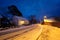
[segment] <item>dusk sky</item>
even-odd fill
[[[7,7],[11,5],[16,5],[16,7],[17,7],[20,12],[21,10],[21,14],[22,13],[24,17],[28,18],[28,16],[32,15],[36,15],[37,20],[38,19],[42,19],[44,15],[45,16],[49,17],[54,16],[60,16],[60,0],[0,0],[0,14],[1,12],[4,13],[6,16],[7,14],[6,15],[7,9]]]

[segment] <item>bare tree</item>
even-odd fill
[[[29,18],[30,18],[30,23],[34,24],[37,23],[36,16],[35,15],[31,15]]]

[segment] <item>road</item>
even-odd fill
[[[29,26],[23,26],[19,28],[13,29],[12,30],[10,29],[7,33],[4,32],[4,33],[1,32],[0,33],[2,33],[2,34],[0,34],[0,40],[60,40],[60,28],[54,26],[51,26],[51,25],[41,25],[41,24],[34,24]],[[4,33],[5,33],[5,34]]]
[[[23,26],[19,28],[16,28],[3,31],[0,31],[0,40],[60,40],[60,28],[54,26],[48,25],[35,24],[34,24],[27,26]]]
[[[43,27],[40,26],[40,24],[34,24],[26,27],[26,26],[24,27],[22,26],[22,28],[17,28],[17,29],[14,29],[15,31],[13,31],[13,29],[10,29],[9,31],[7,31],[7,33],[6,32],[3,33],[3,32],[0,32],[0,33],[2,33],[2,34],[0,34],[1,36],[0,36],[0,40],[37,40],[40,35],[42,31]],[[16,30],[18,30],[16,31]],[[12,32],[11,32],[12,31]]]

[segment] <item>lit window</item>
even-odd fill
[[[21,20],[19,22],[18,20],[18,25],[22,25],[26,22],[22,20]]]

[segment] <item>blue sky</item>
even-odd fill
[[[0,0],[0,11],[6,15],[7,10],[8,12],[7,7],[11,5],[16,5],[19,11],[21,11],[21,13],[22,13],[24,17],[28,18],[28,16],[32,15],[36,15],[37,20],[38,19],[42,19],[44,15],[49,16],[47,17],[56,16],[60,16],[60,0]]]

